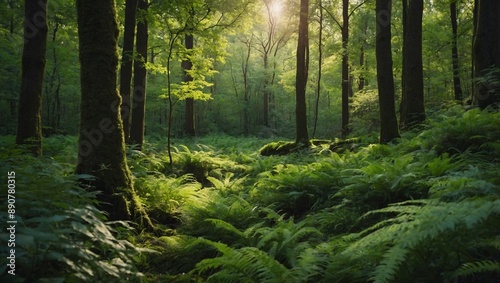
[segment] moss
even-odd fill
[[[265,145],[260,149],[260,153],[262,156],[283,155],[292,154],[290,153],[296,152],[302,149],[308,148],[309,146],[290,141],[279,141],[275,142],[272,142]]]

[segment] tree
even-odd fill
[[[86,179],[92,189],[101,192],[97,196],[101,208],[108,213],[111,220],[128,220],[139,215],[140,207],[137,202],[128,166],[126,160],[123,126],[119,109],[121,98],[117,90],[117,69],[118,65],[117,40],[119,32],[116,19],[115,0],[76,0],[79,43],[79,56],[81,68],[80,76],[82,93],[80,131],[78,145],[78,162],[76,170],[76,174],[88,174],[94,176],[93,180]]]
[[[340,28],[342,37],[342,84],[341,82],[342,90],[342,110],[341,129],[342,137],[346,137],[351,130],[349,128],[349,100],[352,95],[352,79],[350,75],[349,56],[348,48],[349,44],[349,21],[354,12],[363,5],[366,4],[364,0],[349,12],[349,0],[342,0],[342,25],[332,14],[332,13],[326,10],[330,16],[338,26]]]
[[[120,93],[122,98],[121,113],[123,123],[125,142],[128,142],[130,134],[131,106],[131,86],[133,61],[134,44],[136,21],[136,13],[138,2],[138,0],[126,0],[125,5],[125,18],[123,40],[122,61],[120,71]]]
[[[349,0],[342,0],[342,17],[343,21],[341,29],[342,33],[342,85],[342,120],[341,122],[342,126],[341,131],[344,138],[348,135],[350,131],[349,126],[349,91],[350,86],[349,63],[349,55],[347,50],[349,41],[349,4]]]
[[[380,143],[387,143],[399,137],[398,125],[397,122],[394,97],[395,98],[392,54],[391,49],[391,24],[392,0],[377,0],[376,3],[377,27],[376,48],[377,74],[381,126],[380,127]]]
[[[137,9],[139,18],[137,22],[136,45],[137,57],[134,61],[134,83],[132,105],[132,116],[129,143],[138,146],[136,147],[141,151],[144,139],[145,115],[146,88],[147,74],[146,66],[147,60],[148,36],[147,10],[148,6],[147,0],[139,0]]]
[[[422,43],[422,27],[423,5],[423,0],[403,0],[403,54],[402,97],[400,113],[400,123],[402,129],[409,129],[419,124],[425,120],[424,92],[423,83]]]
[[[298,36],[297,55],[296,82],[296,144],[300,144],[306,146],[310,145],[307,126],[306,88],[308,76],[309,55],[308,52],[308,16],[309,0],[301,0],[300,3],[299,31]]]
[[[194,104],[194,98],[188,97],[185,101],[185,126],[184,131],[187,136],[192,137],[196,135],[195,115]],[[193,67],[193,63],[190,58],[186,58],[181,63],[183,70],[183,81],[188,84],[193,81],[193,77],[188,73]],[[194,38],[193,34],[185,34],[185,47],[188,53],[194,48]]]
[[[500,101],[500,20],[498,16],[500,13],[500,3],[496,0],[476,0],[475,9],[475,26],[473,44],[474,76],[475,81],[474,100],[474,104],[483,109],[491,105]]]
[[[262,98],[262,104],[263,126],[271,127],[269,111],[270,112],[272,96],[271,88],[274,83],[276,72],[276,58],[280,48],[284,46],[290,37],[292,30],[290,25],[284,25],[282,20],[280,24],[280,13],[278,10],[282,9],[280,0],[262,0],[264,4],[267,15],[267,28],[266,33],[262,36],[256,36],[256,40],[258,43],[258,50],[262,55],[264,71]],[[271,69],[270,65],[270,61],[274,63]]]
[[[453,78],[454,98],[461,103],[462,99],[462,90],[460,78],[460,74],[459,59],[457,41],[458,36],[457,31],[458,28],[457,23],[457,0],[452,0],[449,5],[450,9],[450,17],[452,29],[452,58]]]
[[[319,0],[318,7],[319,13],[318,24],[319,22],[318,47],[318,68],[317,87],[316,92],[317,90],[315,105],[314,120],[313,135],[312,133],[313,139],[316,135],[317,126],[319,111],[319,103],[321,91],[322,66],[323,56],[323,19],[324,21],[323,13],[323,9],[322,5],[321,0]]]
[[[21,88],[19,98],[18,119],[16,140],[16,144],[24,144],[28,145],[31,152],[36,156],[42,154],[41,115],[42,92],[45,64],[45,58],[48,28],[47,23],[47,0],[42,0],[38,1],[32,0],[25,0],[25,11],[24,40],[22,60],[22,71]]]

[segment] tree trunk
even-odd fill
[[[36,156],[41,155],[42,151],[41,116],[41,107],[45,62],[45,56],[48,30],[47,23],[47,0],[42,0],[38,1],[32,0],[25,0],[24,46],[23,44],[21,88],[19,99],[18,119],[16,139],[16,144],[26,144],[31,152]]]
[[[76,174],[89,174],[95,176],[94,180],[88,181],[93,189],[102,192],[96,196],[100,202],[100,208],[107,212],[111,220],[129,220],[138,207],[135,202],[135,195],[131,179],[131,174],[126,162],[125,147],[122,120],[119,112],[112,108],[113,105],[119,105],[121,98],[117,90],[117,69],[118,65],[117,40],[119,31],[117,26],[115,4],[115,0],[77,0],[76,2],[79,42],[79,56],[81,68],[81,113],[80,130],[78,146],[78,162],[76,170]]]
[[[138,58],[134,62],[134,85],[132,103],[132,117],[130,127],[130,133],[129,144],[136,145],[139,150],[142,150],[142,147],[144,139],[145,113],[146,91],[147,73],[145,65],[147,61],[148,31],[148,24],[145,16],[147,11],[147,0],[139,0],[137,9],[143,17],[137,21],[136,48]]]
[[[195,137],[196,135],[195,119],[194,100],[193,98],[187,98],[185,102],[185,134],[189,137]],[[183,78],[184,82],[189,82],[194,79],[189,75],[187,71],[192,69],[193,63],[188,59],[182,61],[182,67],[184,71]],[[194,36],[191,34],[187,34],[185,37],[185,46],[188,51],[194,49]]]
[[[120,109],[123,123],[125,142],[129,142],[130,132],[131,108],[131,84],[132,76],[133,58],[134,44],[136,21],[136,12],[138,0],[126,0],[125,7],[125,18],[123,40],[122,61],[120,71],[120,92],[122,99],[122,103]]]
[[[342,0],[343,5],[342,12],[343,17],[342,30],[342,53],[343,51],[342,60],[342,112],[341,129],[341,133],[343,138],[347,137],[350,131],[349,126],[349,90],[350,86],[349,75],[348,49],[349,35],[349,0]]]
[[[314,120],[313,137],[314,138],[316,134],[318,118],[319,114],[319,105],[321,90],[322,68],[322,63],[323,51],[322,47],[323,41],[322,43],[323,25],[323,10],[321,0],[319,0],[319,2],[318,6],[320,15],[319,16],[319,29],[318,56],[318,69],[317,88],[317,92],[315,104]]]
[[[498,16],[500,13],[500,3],[496,0],[478,0],[475,7],[477,12],[476,23],[473,46],[475,90],[474,97],[474,104],[483,109],[495,103],[500,102],[500,19]]]
[[[379,97],[380,117],[381,122],[380,133],[380,143],[387,143],[399,137],[398,127],[395,108],[395,98],[392,55],[391,50],[391,20],[392,0],[376,0],[377,25],[376,36],[376,48],[377,76]]]
[[[450,3],[450,16],[452,28],[452,56],[453,78],[454,94],[454,98],[461,103],[463,97],[460,78],[460,72],[457,42],[458,35],[457,34],[457,11],[456,0],[451,2]]]
[[[309,0],[300,0],[300,8],[299,31],[298,36],[297,59],[296,82],[296,143],[302,145],[309,147],[310,143],[308,135],[307,124],[306,88],[308,76],[308,16]]]
[[[422,46],[422,28],[423,0],[409,0],[408,5],[404,5],[404,9],[403,32],[404,36],[403,45],[403,81],[401,109],[401,127],[404,129],[409,129],[419,124],[425,120],[424,92],[423,81]]]

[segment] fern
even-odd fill
[[[210,270],[222,269],[214,273],[207,278],[206,282],[294,282],[290,270],[270,256],[266,253],[254,247],[245,247],[238,249],[232,248],[224,244],[202,239],[199,242],[213,246],[222,253],[222,256],[203,260],[197,264],[194,270],[199,273],[203,273]]]
[[[383,257],[373,273],[372,281],[377,282],[393,282],[394,278],[398,276],[401,264],[422,245],[430,241],[447,241],[453,234],[457,240],[466,237],[467,231],[487,229],[486,220],[497,221],[500,214],[500,200],[490,201],[482,199],[476,200],[472,199],[456,203],[446,203],[431,201],[425,201],[423,206],[415,206],[410,203],[403,203],[376,211],[381,213],[394,212],[400,214],[394,220],[384,222],[368,230],[368,234],[346,249],[343,254],[355,254],[360,255],[358,251],[367,251],[377,247],[389,245],[389,249],[384,253]],[[456,234],[462,235],[458,238]]]
[[[498,274],[497,278],[500,278],[500,262],[496,261],[488,260],[483,260],[481,261],[468,263],[464,264],[457,270],[453,274],[454,278],[460,277],[464,277],[484,273],[490,273],[490,272]]]

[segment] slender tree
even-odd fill
[[[476,16],[473,49],[474,71],[474,78],[476,83],[474,93],[474,104],[483,109],[495,103],[500,102],[500,8],[500,3],[496,0],[476,0],[475,12]]]
[[[121,114],[123,122],[124,133],[125,141],[128,142],[130,134],[131,104],[131,87],[133,63],[134,42],[136,22],[136,13],[138,0],[126,0],[125,5],[125,18],[123,40],[122,61],[120,71],[120,92],[122,99],[121,110]]]
[[[349,0],[342,0],[342,15],[343,21],[341,30],[342,32],[342,112],[341,129],[342,137],[346,138],[350,131],[349,126],[349,97],[350,92],[349,90],[350,86],[349,63],[349,56],[347,48],[348,48],[349,40]]]
[[[195,112],[194,98],[188,97],[185,101],[185,127],[184,131],[187,136],[192,137],[196,136]],[[184,82],[189,83],[187,82],[193,81],[193,77],[189,73],[193,66],[192,62],[188,57],[182,61],[183,77]],[[194,48],[194,35],[189,33],[185,35],[185,47],[188,52]]]
[[[147,74],[145,63],[147,62],[148,34],[148,28],[147,17],[146,17],[148,5],[147,0],[139,0],[137,10],[140,17],[137,22],[136,45],[136,49],[138,58],[134,60],[134,85],[132,103],[132,116],[129,143],[138,146],[136,147],[141,151],[144,139],[145,115],[146,88]]]
[[[101,191],[97,196],[100,203],[100,208],[107,212],[111,220],[128,220],[135,216],[140,216],[135,212],[140,212],[140,207],[137,203],[129,169],[126,160],[123,126],[119,109],[121,98],[117,90],[118,56],[117,49],[118,29],[116,17],[115,0],[76,0],[79,43],[79,55],[81,70],[80,75],[82,96],[81,101],[81,116],[78,146],[78,161],[76,173],[94,175],[95,179],[88,181],[91,190]]]
[[[403,0],[403,60],[402,97],[400,115],[401,128],[408,129],[417,125],[425,120],[424,92],[423,81],[422,44],[422,27],[423,5],[423,0]]]
[[[463,97],[460,76],[459,58],[458,51],[458,46],[457,42],[458,36],[457,32],[458,28],[457,19],[457,0],[452,0],[449,5],[450,9],[450,17],[452,29],[452,58],[453,78],[453,82],[454,96],[455,100],[461,102]]]
[[[380,143],[387,143],[399,137],[398,127],[395,108],[395,96],[393,72],[393,64],[391,48],[391,24],[392,0],[376,0],[376,7],[377,22],[376,31],[376,47],[377,77],[379,97],[380,118],[381,122],[380,131]]]
[[[308,20],[309,0],[301,0],[300,3],[299,31],[298,36],[297,57],[296,80],[296,143],[302,145],[309,146],[310,144],[308,133],[307,124],[306,90],[308,75],[309,58],[308,49]]]
[[[318,46],[318,71],[316,95],[315,108],[314,117],[313,138],[314,138],[316,134],[317,126],[319,111],[319,105],[321,90],[322,69],[323,51],[323,19],[324,21],[323,13],[323,9],[322,5],[321,0],[319,0],[318,4],[319,16],[318,21],[319,25]]]
[[[47,0],[25,0],[24,46],[23,47],[21,88],[19,97],[18,120],[17,127],[16,144],[27,144],[31,152],[36,156],[40,155],[42,151],[41,116],[41,110],[43,82],[44,76],[47,36],[48,31],[47,20]]]

